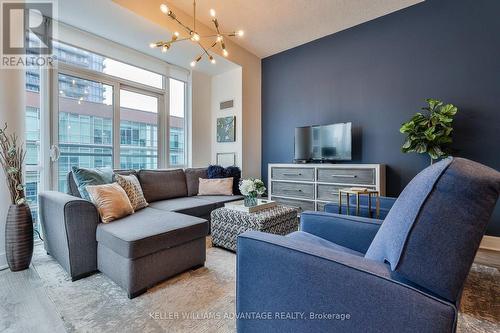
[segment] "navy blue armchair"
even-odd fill
[[[301,216],[300,231],[284,236],[255,232],[246,232],[238,237],[237,264],[237,328],[239,332],[455,332],[459,301],[464,283],[500,192],[500,173],[477,163],[459,158],[448,158],[424,170],[411,181],[394,204],[384,221],[322,212],[304,212]]]

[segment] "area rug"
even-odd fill
[[[68,332],[230,332],[235,332],[236,327],[234,318],[235,304],[235,254],[218,248],[208,248],[206,266],[202,268],[179,275],[159,285],[137,298],[129,300],[123,290],[102,274],[97,274],[72,283],[66,273],[50,256],[46,255],[41,246],[36,246],[33,263],[49,297],[60,315]],[[458,332],[500,332],[500,274],[498,269],[474,264],[464,290],[458,324]]]

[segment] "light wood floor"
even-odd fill
[[[14,273],[7,270],[0,271],[0,332],[10,333],[25,332],[54,333],[65,332],[64,325],[59,313],[57,312],[53,302],[47,295],[43,287],[40,279],[33,265],[30,269],[20,272]],[[480,250],[476,257],[475,262],[485,265],[495,267],[500,269],[500,252],[485,250]]]

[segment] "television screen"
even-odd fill
[[[319,161],[338,160],[352,160],[352,140],[351,136],[352,122],[335,124],[314,126],[299,127],[295,129],[295,161],[306,161],[315,160]]]
[[[351,160],[351,130],[352,124],[350,123],[342,123],[327,125],[313,126],[313,135],[312,158],[314,160]]]

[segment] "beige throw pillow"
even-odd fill
[[[198,195],[233,195],[232,188],[233,190],[233,176],[228,178],[223,178],[207,179],[199,178],[199,186]]]
[[[127,195],[135,212],[148,206],[148,204],[145,198],[139,181],[135,175],[123,175],[115,174],[116,180],[119,185],[124,189]]]
[[[116,183],[100,185],[91,185],[86,187],[86,189],[89,194],[92,201],[97,208],[103,223],[107,223],[134,213],[134,210],[126,193],[122,187]]]

